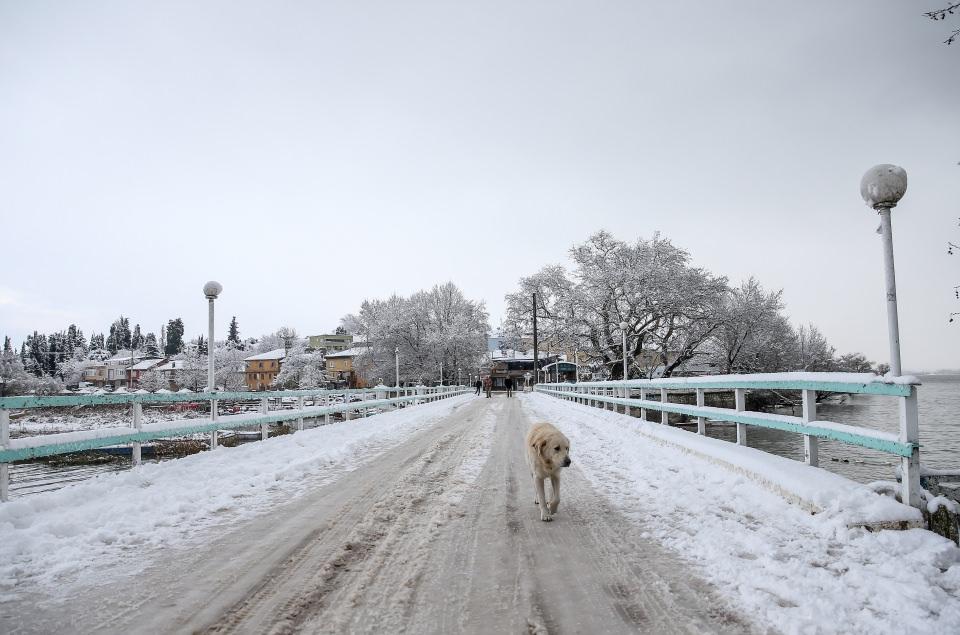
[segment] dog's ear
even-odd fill
[[[543,456],[543,450],[547,443],[544,439],[544,441],[540,442],[539,445],[536,445],[538,452],[538,453],[542,458]]]

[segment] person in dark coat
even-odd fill
[[[514,381],[512,377],[507,377],[505,381],[505,385],[507,393],[507,397],[511,397],[513,393]]]
[[[478,397],[481,393],[481,391],[483,384],[482,380],[478,377],[478,378],[475,383],[475,387],[476,391],[475,393]]]

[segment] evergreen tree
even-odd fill
[[[166,354],[166,327],[161,325],[160,334],[160,339],[158,343],[160,351]]]
[[[160,357],[160,349],[155,334],[151,332],[146,334],[143,346],[145,354],[149,357]]]
[[[5,336],[4,343],[3,351],[4,353],[8,353],[12,352],[12,350],[11,341],[9,336]]]
[[[169,321],[166,330],[166,343],[164,351],[166,355],[173,355],[181,353],[184,349],[183,337],[184,329],[183,322],[181,318]]]
[[[103,333],[95,333],[91,335],[90,344],[90,349],[105,349],[106,345]]]
[[[236,348],[242,348],[241,342],[239,336],[239,331],[237,321],[235,316],[233,316],[229,326],[228,332],[228,336],[227,341],[234,344]]]
[[[139,324],[136,324],[134,328],[131,336],[131,340],[130,344],[133,350],[138,350],[144,345],[144,341]]]
[[[206,356],[208,352],[207,344],[206,341],[201,334],[197,339],[197,348],[198,356]]]
[[[116,354],[119,347],[117,341],[117,327],[116,322],[110,326],[109,334],[106,339],[105,348],[112,354]]]

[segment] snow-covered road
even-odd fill
[[[738,475],[634,433],[635,419],[538,395],[521,395],[519,399],[461,397],[142,468],[0,506],[0,632],[399,632],[960,632],[960,552],[948,541],[921,530],[870,533],[812,517]],[[522,455],[522,434],[531,420],[551,419],[571,438],[574,463],[564,478],[563,502],[554,523],[540,522]]]

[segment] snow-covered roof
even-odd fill
[[[185,368],[186,360],[171,360],[155,369],[161,371],[180,370]]]
[[[369,352],[369,347],[354,347],[343,351],[326,354],[325,359],[336,358],[355,357]]]
[[[130,370],[148,370],[159,364],[163,363],[164,360],[161,358],[150,358],[137,363],[132,366]]]
[[[490,353],[490,360],[527,360],[532,361],[534,358],[533,351],[516,351],[512,349],[497,349]],[[549,354],[541,350],[539,353],[539,359],[553,358],[557,357],[557,353]]]
[[[254,355],[244,358],[244,361],[278,360],[282,359],[286,356],[286,352],[284,348],[277,348],[279,349],[274,349],[267,352]]]

